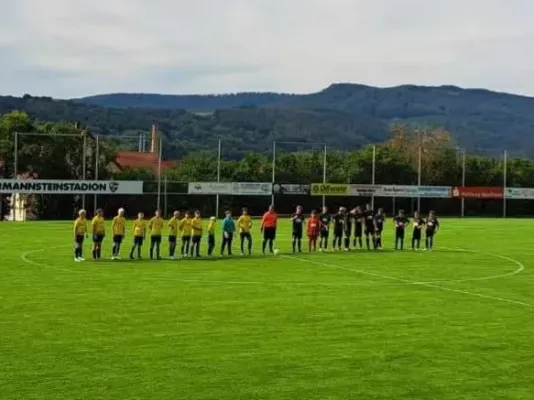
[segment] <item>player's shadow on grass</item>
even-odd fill
[[[132,260],[128,258],[117,260],[102,260],[102,261],[121,264],[125,263],[129,264],[144,263],[149,262],[154,263],[163,262],[167,263],[171,262],[177,264],[187,262],[214,262],[246,260],[257,260],[283,258],[301,258],[330,257],[342,255],[351,255],[356,258],[360,255],[367,255],[372,254],[378,256],[381,254],[424,254],[437,252],[442,253],[455,253],[462,252],[462,250],[447,249],[443,249],[428,251],[413,251],[410,249],[401,250],[385,249],[379,251],[375,250],[365,250],[338,251],[320,252],[309,252],[305,251],[301,253],[294,253],[290,252],[280,253],[276,255],[267,253],[266,255],[260,254],[247,255],[243,256],[239,255],[223,256],[219,255],[182,258],[178,258],[174,260],[164,257],[159,260],[147,258],[137,259]]]

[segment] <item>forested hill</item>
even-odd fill
[[[269,93],[250,93],[213,96],[180,96],[120,94],[100,96],[69,101],[38,97],[0,97],[0,114],[14,110],[26,110],[33,118],[52,121],[81,121],[95,133],[106,134],[130,134],[149,130],[152,123],[156,123],[165,136],[167,157],[178,157],[195,150],[216,148],[219,137],[228,156],[237,156],[248,151],[271,152],[272,141],[326,142],[331,148],[349,150],[385,140],[388,136],[388,127],[393,121],[420,126],[438,126],[450,131],[457,145],[478,153],[497,154],[506,149],[515,155],[534,155],[534,98],[498,93],[482,90],[467,90],[450,86],[434,87],[404,86],[383,89],[351,84],[335,84],[320,92],[306,95],[296,95]]]
[[[310,94],[299,95],[268,93],[244,93],[221,95],[184,95],[114,94],[98,96],[77,100],[82,102],[109,107],[133,107],[179,109],[201,112],[239,107],[260,107],[284,109],[310,109],[333,110],[356,117],[388,124],[392,121],[398,120],[409,124],[441,126],[450,131],[461,146],[482,152],[499,152],[504,149],[515,151],[523,151],[527,154],[534,154],[534,98],[490,91],[481,89],[464,89],[453,86],[430,87],[409,85],[387,88],[380,88],[354,84],[334,84],[319,92]],[[337,134],[335,129],[330,129],[329,136]],[[367,136],[367,132],[360,132],[363,137]]]

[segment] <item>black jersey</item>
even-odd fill
[[[344,227],[346,235],[350,236],[352,234],[353,216],[352,214],[348,213],[345,216]]]
[[[399,230],[404,230],[406,226],[409,222],[409,219],[405,216],[396,216],[394,219],[396,225],[396,229]]]
[[[363,229],[363,222],[364,218],[362,213],[360,212],[356,212],[353,216],[354,225],[355,229],[354,230],[357,237],[361,236]]]
[[[334,232],[341,235],[344,229],[345,221],[345,215],[341,214],[337,214],[333,216]]]
[[[332,218],[330,214],[321,214],[319,217],[320,223],[320,227],[321,231],[328,231],[332,220]]]
[[[297,213],[293,215],[292,220],[292,226],[293,232],[302,232],[303,230],[304,217],[303,214],[299,213]]]
[[[426,222],[424,219],[420,218],[414,218],[413,222],[413,226],[414,232],[417,231],[421,231],[421,229],[425,226]]]
[[[364,219],[364,223],[367,229],[368,228],[374,228],[374,219],[375,215],[374,210],[365,210],[363,214]]]
[[[374,218],[375,225],[378,232],[382,232],[383,230],[385,219],[385,215],[383,214],[376,214]]]
[[[435,217],[429,217],[426,221],[426,230],[427,234],[431,234],[435,233],[436,229],[440,228],[439,227],[439,222],[437,218]]]

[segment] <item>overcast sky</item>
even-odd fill
[[[113,92],[208,93],[253,91],[314,92],[334,82],[351,82],[382,86],[391,86],[406,83],[435,85],[450,84],[534,95],[534,0],[0,0],[0,94],[20,95],[26,93],[66,98]]]

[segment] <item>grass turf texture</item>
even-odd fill
[[[527,220],[443,220],[434,253],[366,252],[291,255],[289,223],[284,223],[279,233],[280,256],[209,260],[73,263],[70,223],[0,223],[2,250],[0,265],[0,399],[229,399],[534,399],[534,342],[531,335],[534,330],[534,274],[529,268],[534,257],[534,222]],[[392,248],[391,223],[383,241],[386,248]],[[104,254],[109,254],[111,244],[108,237],[104,244]],[[131,241],[127,240],[122,253],[126,257]],[[261,236],[256,232],[255,253]],[[84,255],[91,256],[88,243]]]

